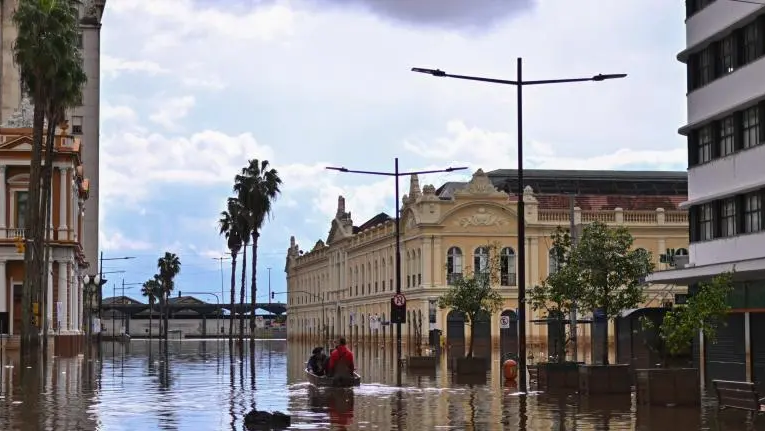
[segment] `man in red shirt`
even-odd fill
[[[333,351],[330,356],[327,368],[329,375],[336,377],[352,377],[355,370],[354,357],[352,352],[346,347],[346,341],[344,337],[340,337],[338,341],[338,346]]]

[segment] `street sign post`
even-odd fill
[[[406,323],[406,297],[402,294],[395,294],[391,300],[391,323]]]

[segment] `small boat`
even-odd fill
[[[306,367],[305,372],[308,382],[317,387],[351,387],[360,386],[361,382],[361,376],[357,373],[354,372],[352,379],[345,381],[337,381],[332,377],[315,375]]]

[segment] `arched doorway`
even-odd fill
[[[475,338],[473,341],[473,350],[474,356],[481,357],[491,357],[491,341],[492,337],[491,322],[491,315],[486,311],[479,313],[476,317],[475,322],[471,322],[473,326],[471,334],[472,333]]]
[[[503,360],[511,356],[517,359],[518,349],[518,336],[517,315],[515,311],[511,310],[503,310],[500,316],[500,350]],[[508,323],[508,327],[503,327],[504,320]]]
[[[446,337],[447,356],[450,358],[464,356],[465,352],[465,319],[464,314],[458,311],[452,310],[447,314]]]

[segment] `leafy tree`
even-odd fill
[[[579,302],[580,306],[594,310],[600,310],[608,321],[618,316],[623,310],[637,307],[643,302],[644,296],[641,279],[652,272],[654,267],[650,253],[643,249],[633,249],[634,239],[626,227],[610,227],[600,222],[595,222],[585,226],[581,236],[569,259],[569,266],[576,269],[584,287]],[[603,363],[608,365],[608,327],[604,338]]]
[[[491,244],[485,247],[489,250],[489,259],[485,264],[485,268],[473,268],[472,274],[455,279],[447,292],[438,298],[438,304],[441,309],[449,308],[463,314],[471,328],[471,335],[467,357],[472,357],[475,334],[475,320],[485,313],[491,315],[502,307],[503,299],[499,292],[492,287],[499,284],[500,265],[499,246],[495,244]]]
[[[47,200],[43,194],[42,174],[43,140],[45,129],[44,121],[47,114],[50,128],[58,124],[57,118],[64,109],[77,101],[85,77],[78,62],[77,40],[78,24],[77,6],[79,2],[75,0],[18,0],[12,19],[18,33],[13,47],[14,60],[18,67],[23,90],[34,101],[33,135],[32,152],[30,164],[29,201],[25,217],[27,223],[25,234],[27,247],[24,256],[25,272],[22,300],[22,350],[28,353],[31,346],[37,344],[37,331],[31,324],[32,299],[41,297],[44,275],[44,237],[46,229],[46,219],[41,211]]]
[[[174,289],[174,278],[180,273],[181,267],[181,263],[179,257],[173,253],[169,252],[165,252],[164,256],[160,257],[157,262],[158,278],[157,278],[160,283],[160,305],[162,309],[164,325],[164,338],[167,339],[168,332],[169,314],[167,305],[170,294]]]
[[[252,159],[248,161],[248,165],[235,177],[234,190],[245,212],[249,233],[253,246],[251,258],[252,259],[251,288],[250,330],[251,338],[255,325],[255,318],[257,291],[257,251],[260,232],[267,217],[271,214],[273,203],[280,192],[281,180],[276,169],[271,168],[267,160]],[[242,320],[239,325],[244,325]]]
[[[577,299],[583,297],[584,289],[579,270],[575,265],[570,264],[572,253],[572,239],[568,230],[558,227],[551,237],[552,241],[552,248],[558,268],[555,272],[551,273],[541,284],[530,289],[528,293],[529,301],[534,311],[543,310],[547,312],[547,319],[558,319],[558,324],[564,337],[558,340],[555,358],[557,362],[564,362],[566,347],[571,338],[570,333],[576,328],[569,328],[570,335],[566,335],[564,318],[570,313]]]
[[[680,305],[665,315],[659,328],[659,337],[661,341],[659,351],[665,362],[672,356],[684,354],[690,351],[694,337],[701,331],[710,342],[716,342],[717,328],[723,323],[730,308],[727,301],[729,295],[733,289],[733,277],[731,272],[725,272],[718,275],[708,282],[701,283],[697,292],[689,297],[686,305]],[[654,324],[648,319],[641,319],[641,325],[646,329],[653,328]]]
[[[227,246],[230,252],[232,259],[230,302],[233,305],[236,301],[235,295],[236,291],[236,268],[238,255],[242,248],[243,244],[242,237],[248,235],[245,230],[246,222],[243,218],[243,210],[237,198],[229,198],[227,202],[227,210],[221,212],[219,222],[220,234],[224,235],[227,241]],[[232,309],[229,321],[229,341],[233,341],[233,330],[234,314]]]

